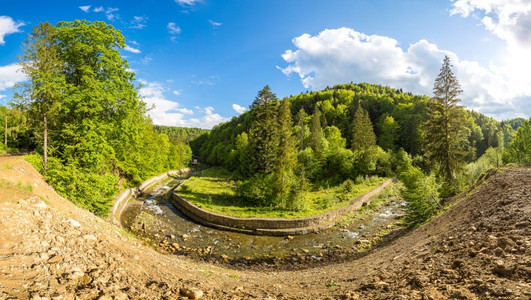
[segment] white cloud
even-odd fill
[[[146,55],[143,59],[142,57],[141,63],[145,65],[150,63],[153,59],[150,55]]]
[[[147,26],[146,25],[148,18],[149,17],[135,16],[134,16],[132,21],[131,22],[129,27],[135,29],[142,29]]]
[[[100,7],[93,8],[95,9],[92,11],[97,12],[103,12],[104,10],[104,8],[100,6]]]
[[[6,97],[6,95],[0,94],[0,100]]]
[[[0,91],[3,91],[14,86],[16,83],[21,82],[26,80],[26,76],[21,71],[21,67],[17,64],[12,64],[5,66],[0,66]]]
[[[181,91],[175,90],[174,89],[172,93],[177,96],[181,95]]]
[[[201,2],[201,0],[175,0],[176,3],[181,5],[184,6],[192,6],[196,4]]]
[[[160,83],[154,82],[139,81],[144,85],[139,91],[140,95],[146,103],[148,108],[155,106],[148,113],[155,124],[172,126],[199,127],[209,129],[218,124],[230,120],[220,115],[213,112],[215,108],[209,107],[202,109],[196,106],[195,109],[203,115],[203,117],[186,119],[186,116],[195,115],[194,111],[188,108],[180,107],[179,103],[166,99],[164,93],[169,90]]]
[[[0,16],[0,45],[4,45],[5,44],[4,37],[7,35],[14,33],[20,32],[22,31],[18,28],[25,25],[23,22],[15,22],[11,17],[5,16]]]
[[[142,52],[138,49],[132,47],[126,44],[124,48],[124,50],[129,52],[137,54],[141,53]]]
[[[170,34],[180,34],[182,29],[173,22],[169,22],[171,23],[168,23],[167,27]]]
[[[106,17],[109,21],[113,21],[118,19],[120,18],[118,14],[116,14],[114,13],[120,9],[116,8],[107,8],[105,12]]]
[[[316,37],[305,33],[292,41],[298,50],[287,50],[282,56],[289,66],[283,68],[277,67],[286,75],[297,74],[305,88],[321,89],[338,83],[355,82],[367,82],[387,85],[416,93],[431,95],[434,80],[439,72],[444,55],[448,55],[454,65],[454,72],[458,78],[464,91],[462,96],[464,106],[500,119],[524,114],[531,115],[531,106],[522,107],[516,99],[523,96],[531,98],[531,90],[524,90],[524,83],[530,83],[530,71],[521,79],[522,83],[514,83],[511,77],[495,66],[483,67],[476,62],[460,60],[457,55],[449,51],[440,49],[434,44],[422,39],[404,50],[398,46],[398,41],[390,37],[364,34],[349,28],[341,28],[321,31]]]
[[[232,108],[237,112],[240,114],[244,113],[246,110],[246,108],[237,104],[232,104]]]
[[[224,23],[218,22],[216,22],[212,20],[209,20],[210,24],[214,26],[214,27],[218,27],[222,25]]]
[[[181,109],[177,109],[177,111],[181,112],[181,113],[189,115],[193,115],[195,113],[191,110],[186,108],[179,108]]]
[[[79,6],[80,9],[86,13],[88,13],[90,10],[91,5],[86,5],[88,6]]]
[[[466,17],[477,12],[478,16],[485,28],[507,42],[509,47],[521,47],[523,46],[531,48],[531,1],[527,0],[455,0],[450,14],[457,14]]]

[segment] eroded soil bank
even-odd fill
[[[293,271],[233,269],[176,255],[162,254],[109,222],[96,217],[57,195],[34,169],[20,157],[0,157],[0,280],[0,299],[75,299],[186,299],[185,295],[200,296],[204,299],[530,299],[531,293],[531,168],[508,168],[491,175],[487,182],[466,193],[466,197],[457,200],[451,208],[427,224],[405,234],[360,258],[345,259],[341,262]]]

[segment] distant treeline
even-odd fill
[[[171,141],[188,143],[190,141],[205,133],[209,132],[209,130],[200,128],[180,127],[170,126],[158,125],[154,125],[154,131],[165,134],[169,137]]]

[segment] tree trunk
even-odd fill
[[[47,169],[47,163],[48,159],[47,150],[47,117],[45,113],[44,116],[44,121],[43,119],[44,124],[44,128],[43,139],[44,137],[43,146],[43,158],[44,170],[46,173]]]

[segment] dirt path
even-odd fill
[[[176,299],[201,295],[205,299],[443,299],[449,298],[466,299],[500,298],[505,299],[531,299],[531,169],[515,168],[492,174],[486,183],[478,187],[446,212],[425,225],[359,259],[317,268],[295,271],[257,271],[233,270],[195,262],[177,256],[160,254],[109,222],[96,217],[57,195],[31,166],[20,157],[0,157],[0,299],[73,299],[77,297],[81,299]]]

